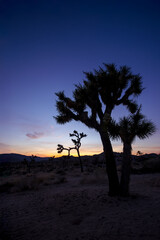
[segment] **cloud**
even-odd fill
[[[10,145],[9,144],[1,143],[0,141],[0,147],[9,147]]]
[[[8,151],[11,147],[11,145],[3,143],[0,142],[0,150],[1,148],[0,153],[2,151],[3,152]]]
[[[12,145],[0,142],[0,153],[4,154],[5,153],[13,153],[17,152],[17,149],[15,145]]]
[[[36,139],[40,138],[44,136],[44,133],[40,132],[35,132],[33,133],[27,133],[26,136],[31,139]]]

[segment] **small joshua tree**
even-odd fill
[[[138,150],[136,155],[138,156],[142,156],[144,154],[140,151],[139,152]]]
[[[74,148],[68,147],[70,148],[66,148],[62,145],[60,144],[56,145],[58,146],[57,149],[58,153],[62,153],[64,151],[62,150],[67,150],[68,152],[68,156],[69,158],[70,154],[71,149],[76,149],[73,147]]]
[[[37,156],[36,155],[32,155],[31,157],[30,155],[30,159],[32,163],[35,163]]]
[[[24,166],[26,166],[25,169],[27,166],[27,171],[30,172],[30,166],[28,161],[25,157],[23,161]]]
[[[75,150],[76,148],[79,159],[80,160],[81,172],[83,172],[83,167],[81,158],[79,149],[81,146],[81,140],[82,138],[88,136],[82,132],[83,133],[78,133],[75,129],[71,135],[70,133],[70,137],[75,137],[78,139],[74,140],[76,139],[72,139],[72,141],[75,145]]]
[[[53,163],[53,162],[55,158],[54,154],[53,156],[48,158],[48,162]]]
[[[70,132],[70,137],[76,137],[76,139],[72,139],[73,144],[74,142],[75,147],[72,147],[66,148],[62,146],[64,145],[58,144],[57,150],[59,154],[60,153],[64,150],[67,150],[68,152],[68,157],[70,156],[70,152],[72,149],[76,149],[77,151],[77,152],[79,159],[81,168],[81,172],[83,172],[83,167],[82,160],[80,154],[79,148],[81,147],[81,140],[82,138],[88,136],[82,132],[83,133],[78,133],[75,129],[72,134]]]
[[[37,157],[36,155],[31,155],[30,157],[30,161],[25,158],[24,158],[23,162],[25,166],[26,164],[28,173],[32,172],[31,171],[32,164],[33,166],[35,163],[35,161]]]

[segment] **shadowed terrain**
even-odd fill
[[[81,239],[85,239],[89,240],[94,239],[148,239],[159,239],[160,229],[159,209],[160,207],[160,173],[144,174],[140,173],[131,175],[131,196],[127,198],[117,197],[108,197],[108,182],[104,167],[97,167],[99,161],[94,159],[86,166],[85,164],[84,174],[80,172],[79,162],[73,161],[68,166],[58,163],[52,166],[52,163],[42,161],[41,163],[46,164],[40,171],[39,162],[33,163],[37,166],[32,166],[29,173],[23,167],[17,163],[17,170],[14,164],[10,174],[1,176],[0,191],[1,189],[0,206],[0,239],[17,239],[26,240],[33,239],[38,240],[51,239],[62,240],[66,239],[70,240]]]

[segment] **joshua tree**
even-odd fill
[[[81,146],[81,140],[82,138],[88,136],[82,132],[83,133],[78,133],[75,129],[71,135],[70,133],[70,137],[76,137],[76,141],[75,139],[72,139],[73,144],[74,142],[75,148],[77,151],[77,152],[79,159],[81,168],[81,172],[83,172],[83,167],[81,158],[79,149]]]
[[[68,156],[69,158],[70,154],[71,149],[75,149],[76,148],[72,148],[68,147],[70,148],[66,148],[62,145],[60,144],[56,145],[58,146],[57,149],[58,153],[62,153],[64,151],[62,150],[67,150],[68,152]]]
[[[36,156],[32,155],[31,157],[30,155],[30,161],[25,158],[24,157],[23,163],[27,166],[27,170],[30,174],[31,171],[31,168],[32,166],[35,162]]]
[[[144,154],[142,152],[138,150],[136,155],[138,156],[142,156]]]
[[[75,129],[72,134],[70,132],[70,137],[74,137],[73,136],[77,138],[76,140],[74,139],[72,139],[73,144],[74,142],[75,147],[64,148],[63,145],[59,144],[58,145],[57,149],[58,153],[60,153],[64,150],[67,150],[68,152],[68,157],[70,156],[70,152],[72,149],[76,149],[77,151],[78,156],[80,161],[81,171],[82,173],[83,171],[83,167],[81,158],[79,149],[81,146],[81,140],[82,138],[88,136],[82,132],[83,133],[78,133]]]
[[[52,163],[54,161],[55,157],[54,154],[53,156],[48,158],[48,161]]]
[[[131,160],[132,144],[136,137],[140,139],[144,139],[148,137],[154,133],[155,131],[155,127],[153,123],[145,118],[145,116],[141,114],[140,109],[141,111],[141,107],[140,107],[135,114],[129,115],[131,116],[121,118],[118,124],[116,122],[112,120],[108,127],[110,135],[113,139],[117,139],[120,138],[123,143],[123,155],[122,168],[120,186],[120,191],[121,195],[126,196],[130,195],[129,194],[130,170],[131,172]]]
[[[55,158],[54,154],[53,156],[48,158],[49,161],[53,161]]]
[[[37,156],[36,155],[32,155],[31,157],[30,155],[30,159],[32,163],[35,163]]]
[[[30,172],[30,166],[28,161],[25,157],[23,161],[24,166],[28,167],[27,168],[27,171]]]
[[[133,75],[128,67],[124,66],[120,67],[119,71],[114,64],[104,64],[104,69],[100,67],[99,70],[94,70],[94,72],[84,72],[87,80],[83,81],[83,86],[82,84],[76,85],[73,94],[73,99],[66,97],[63,91],[56,93],[56,95],[58,98],[56,104],[59,115],[55,117],[56,121],[60,124],[64,124],[71,121],[71,120],[80,121],[90,128],[92,128],[99,132],[102,142],[105,156],[106,164],[106,168],[108,176],[109,182],[109,195],[115,195],[119,194],[119,183],[116,166],[111,143],[109,135],[107,130],[107,126],[110,121],[112,112],[115,107],[119,105],[124,105],[128,108],[130,112],[134,113],[137,109],[137,105],[133,98],[141,93],[143,89],[142,86],[141,77],[138,75]]]

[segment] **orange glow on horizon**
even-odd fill
[[[45,157],[47,158],[55,156],[55,158],[57,158],[68,155],[68,151],[64,151],[60,154],[58,154],[56,150],[52,151],[53,150],[48,150],[46,151],[43,149],[35,151],[36,150],[32,151],[21,150],[19,151],[15,149],[13,149],[6,151],[1,149],[0,154],[9,154],[14,153],[28,156],[35,155],[38,157]],[[144,154],[148,154],[153,153],[160,154],[160,147],[153,147],[133,146],[133,149],[132,154],[135,155],[137,154],[137,151],[141,151]],[[83,148],[80,152],[81,157],[82,156],[86,156],[86,155],[90,156],[102,153],[103,151],[102,147],[100,146],[101,147],[96,146],[98,147],[88,147],[88,149]],[[123,149],[121,145],[113,147],[113,151],[116,152],[120,153],[123,152]],[[71,156],[77,157],[77,152],[78,151],[74,150],[71,152]]]

